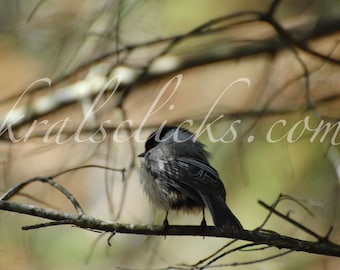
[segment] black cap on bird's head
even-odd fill
[[[189,135],[189,137],[195,135],[183,127],[171,126],[163,126],[154,131],[147,139],[145,145],[145,152],[142,153],[137,156],[140,157],[144,157],[147,151],[148,151],[158,145],[169,131],[176,130],[183,132],[187,135]],[[176,132],[172,133],[175,134]]]

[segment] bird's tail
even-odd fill
[[[243,230],[243,228],[240,222],[232,212],[226,204],[224,199],[220,196],[213,194],[215,195],[204,195],[202,196],[204,201],[206,205],[209,209],[211,213],[215,226],[220,227],[218,228],[229,227],[235,228],[239,230]]]

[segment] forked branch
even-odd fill
[[[0,204],[0,209],[3,210],[48,219],[47,223],[25,226],[21,229],[25,230],[36,229],[51,226],[63,225],[67,224],[101,233],[109,233],[114,234],[118,233],[125,234],[131,234],[173,236],[171,235],[184,236],[197,236],[227,238],[232,238],[238,240],[244,240],[257,245],[264,245],[270,247],[282,248],[294,251],[300,251],[317,254],[340,257],[340,245],[333,243],[329,240],[330,230],[324,238],[286,215],[281,213],[275,209],[277,201],[272,208],[263,202],[259,203],[270,211],[270,215],[274,214],[286,220],[298,228],[303,230],[317,239],[317,242],[308,241],[284,236],[272,231],[267,231],[262,229],[263,224],[260,228],[253,231],[246,230],[242,231],[238,231],[227,229],[221,230],[213,226],[183,226],[171,225],[166,227],[154,225],[140,225],[119,223],[101,220],[85,214],[77,201],[72,194],[59,184],[54,181],[52,177],[41,177],[28,180],[12,188],[1,197]],[[41,181],[46,182],[63,193],[69,199],[76,209],[76,214],[65,213],[28,204],[24,204],[8,201],[7,200],[14,196],[25,186],[35,181]]]

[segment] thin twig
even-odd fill
[[[318,242],[328,241],[328,238],[323,237],[319,235],[313,231],[296,221],[291,218],[290,217],[279,212],[274,208],[270,206],[263,202],[264,201],[259,200],[258,203],[262,206],[276,215],[286,220],[290,223],[299,228],[308,234],[314,237],[320,241]]]
[[[237,262],[229,264],[223,264],[219,266],[218,264],[217,267],[225,267],[234,266],[232,267],[238,266],[254,264],[267,261],[272,260],[276,258],[281,257],[287,255],[292,252],[293,252],[292,250],[288,250],[288,251],[281,252],[281,253],[269,256],[261,259],[257,259],[249,261],[243,262]]]
[[[235,239],[228,242],[228,243],[224,245],[220,248],[211,254],[207,257],[202,259],[196,263],[192,265],[189,265],[193,267],[197,267],[197,266],[202,264],[208,260],[212,258],[222,251],[227,248],[239,240]]]
[[[99,165],[90,164],[88,165],[84,165],[72,168],[67,169],[58,173],[54,175],[50,176],[50,178],[55,178],[67,173],[78,170],[88,168],[98,168],[112,171],[121,172],[123,174],[124,174],[126,170],[123,168],[121,169],[115,168]]]
[[[21,190],[28,185],[34,182],[38,182],[47,183],[55,188],[65,195],[73,205],[75,209],[79,215],[84,214],[84,212],[77,200],[75,198],[69,191],[49,177],[36,177],[34,178],[33,178],[18,184],[10,189],[0,197],[0,200],[4,201],[8,200],[15,195]]]

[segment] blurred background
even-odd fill
[[[305,205],[314,216],[292,201],[282,201],[277,208],[322,236],[334,225],[330,240],[340,244],[339,187],[340,172],[339,47],[340,1],[279,1],[273,16],[282,28],[290,32],[291,40],[279,35],[269,23],[259,20],[259,15],[268,11],[272,1],[243,1],[202,0],[190,1],[77,0],[72,2],[63,0],[0,0],[0,137],[0,189],[2,193],[14,185],[36,176],[48,176],[80,165],[93,164],[126,169],[126,174],[95,168],[89,168],[70,172],[55,179],[74,195],[88,214],[100,219],[135,224],[162,224],[164,213],[153,208],[144,195],[138,180],[139,161],[136,156],[145,148],[143,141],[161,123],[180,124],[185,121],[192,132],[198,132],[209,126],[214,137],[225,139],[213,141],[208,132],[203,132],[199,138],[212,154],[211,163],[219,172],[227,190],[227,203],[246,229],[253,230],[262,224],[268,212],[258,204],[259,199],[271,204],[282,194],[289,194]],[[36,218],[0,211],[0,269],[156,269],[196,263],[224,245],[229,240],[194,237],[149,237],[129,235],[117,235],[112,238],[110,248],[107,243],[108,236],[67,226],[52,227],[22,232],[21,226],[42,222]],[[339,259],[300,252],[251,265],[252,269],[340,269]],[[50,186],[35,182],[12,200],[74,213],[72,205]],[[315,240],[279,217],[272,217],[264,228],[292,237],[309,240]],[[234,252],[215,263],[219,265],[256,260],[279,253],[275,248],[268,251]],[[201,217],[170,212],[169,224],[200,224]],[[107,90],[99,100],[98,81],[108,79],[118,75],[121,80],[117,91]],[[102,124],[106,131],[105,135],[96,132]],[[303,50],[303,45],[317,54]],[[233,127],[236,133],[225,133]],[[49,88],[46,82],[49,78],[52,83]],[[331,129],[322,128],[328,122]],[[249,269],[249,264],[237,269]],[[208,215],[208,225],[213,222]]]

